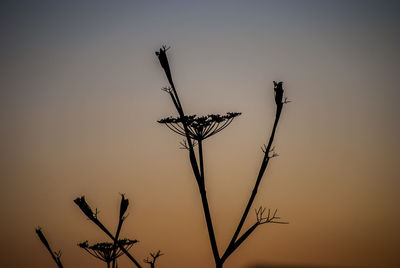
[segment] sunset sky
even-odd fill
[[[298,265],[375,267],[400,267],[400,87],[400,1],[272,1],[2,1],[0,11],[0,218],[0,268],[51,267],[55,265],[35,234],[34,229],[40,225],[54,249],[63,251],[62,260],[65,268],[94,268],[105,266],[75,245],[88,239],[90,243],[108,241],[106,236],[82,214],[72,200],[84,194],[89,203],[100,210],[99,216],[110,229],[116,230],[120,193],[125,193],[132,205],[121,236],[141,241],[129,251],[140,261],[151,251],[159,249],[166,254],[159,259],[158,268],[196,268],[213,267],[213,260],[197,187],[189,165],[187,151],[179,149],[182,138],[155,121],[176,113],[168,95],[161,90],[168,82],[154,53],[161,45],[171,46],[168,54],[175,82],[187,114],[205,115],[210,113],[243,112],[227,129],[207,140],[204,145],[207,190],[220,251],[225,250],[250,194],[263,155],[260,147],[267,142],[274,118],[273,81],[284,81],[285,94],[292,102],[284,107],[275,142],[278,157],[271,160],[254,205],[279,209],[279,214],[289,225],[262,225],[225,264],[225,268],[240,268],[263,263]],[[120,267],[134,267],[126,257],[121,257]],[[251,211],[245,226],[253,224],[256,217]]]

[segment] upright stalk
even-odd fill
[[[189,155],[191,162],[192,169],[196,178],[198,185],[199,191],[201,198],[203,210],[205,218],[211,246],[214,259],[216,264],[220,263],[220,258],[216,239],[212,221],[212,218],[209,207],[208,202],[205,185],[204,166],[203,154],[202,145],[202,141],[200,138],[198,141],[199,158],[200,166],[200,171],[199,168],[191,140],[189,134],[188,128],[186,124],[187,123],[183,123],[186,135],[187,140],[189,145]],[[181,118],[184,118],[183,108],[180,106],[178,110],[179,114],[180,114]],[[174,91],[177,97],[176,91],[172,83]]]
[[[201,197],[203,208],[204,213],[208,230],[210,242],[212,248],[214,259],[216,264],[220,262],[220,259],[216,240],[213,226],[212,222],[212,218],[210,212],[207,197],[205,185],[204,173],[204,169],[202,144],[202,140],[200,138],[198,141],[199,158],[200,164],[200,172],[202,179],[202,183],[198,184],[199,190]]]
[[[116,253],[117,249],[117,245],[119,237],[119,236],[122,226],[124,219],[122,218],[120,218],[119,221],[115,237],[114,244],[115,249],[113,251],[112,255],[114,256]],[[115,257],[112,262],[112,268],[116,268],[116,264],[117,260]]]
[[[199,163],[200,161],[200,173],[203,183],[204,181],[204,176],[205,178],[204,171],[204,163],[203,156],[202,141],[200,138],[198,141]]]
[[[208,232],[213,255],[216,265],[220,262],[220,258],[219,253],[212,222],[212,218],[210,212],[206,193],[204,177],[203,157],[201,141],[199,141],[199,147],[200,169],[194,152],[193,145],[189,132],[188,127],[184,119],[185,115],[181,104],[173,81],[168,62],[165,51],[168,50],[165,47],[156,53],[165,72],[168,80],[170,84],[172,91],[170,95],[181,119],[188,145],[190,163],[196,179],[201,197],[202,204]]]
[[[221,259],[224,262],[233,252],[237,247],[235,247],[235,243],[246,219],[248,215],[250,209],[256,196],[260,183],[267,167],[269,162],[270,157],[268,155],[271,150],[272,145],[279,120],[283,104],[278,104],[277,107],[275,119],[272,131],[269,140],[267,147],[266,147],[264,156],[257,178],[256,182],[254,186],[251,194],[236,230],[226,250]]]
[[[257,178],[251,194],[241,218],[229,244],[222,257],[219,254],[210,211],[207,198],[203,157],[203,140],[217,133],[230,124],[234,117],[240,115],[240,113],[228,113],[224,116],[216,115],[209,115],[200,117],[192,116],[185,116],[184,112],[173,81],[166,53],[169,48],[163,46],[156,54],[171,86],[163,89],[164,91],[168,92],[179,115],[178,118],[168,117],[157,122],[166,124],[171,130],[180,135],[185,136],[188,143],[183,145],[189,152],[189,158],[194,175],[198,185],[211,246],[215,262],[217,268],[222,268],[224,262],[260,224],[269,223],[285,223],[279,221],[274,211],[272,218],[268,209],[268,217],[263,216],[265,209],[256,210],[257,222],[250,227],[243,235],[239,236],[255,198],[260,184],[269,162],[269,159],[275,155],[270,156],[271,149],[283,105],[287,99],[283,100],[283,91],[282,82],[274,82],[275,102],[277,106],[274,125],[267,146],[265,146],[265,152]],[[199,162],[197,160],[192,141],[197,141]]]

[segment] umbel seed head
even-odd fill
[[[105,262],[110,262],[124,254],[119,247],[121,246],[125,248],[127,252],[134,244],[138,242],[137,240],[123,239],[119,239],[118,241],[118,245],[114,243],[108,242],[103,242],[91,245],[88,244],[88,240],[78,244],[78,246],[90,253],[93,256]]]
[[[182,136],[186,136],[184,126],[186,126],[188,130],[190,138],[194,140],[199,141],[203,140],[221,131],[229,125],[233,120],[233,119],[238,116],[242,113],[233,112],[228,112],[226,115],[212,114],[205,116],[198,117],[195,115],[186,116],[182,117],[170,117],[159,120],[158,123],[164,124],[173,131],[178,134]]]

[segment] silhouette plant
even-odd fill
[[[276,208],[272,214],[271,209],[260,207],[255,210],[256,221],[246,230],[242,232],[243,227],[258,191],[262,179],[271,158],[278,156],[273,145],[275,134],[284,104],[290,102],[284,97],[283,82],[274,82],[274,97],[276,106],[275,119],[267,145],[262,145],[263,157],[253,188],[241,217],[227,247],[223,252],[219,252],[211,214],[209,207],[206,189],[203,154],[203,141],[208,138],[220,132],[232,123],[233,119],[242,114],[237,112],[229,112],[224,115],[214,114],[203,116],[189,115],[185,114],[172,78],[171,72],[166,53],[169,48],[162,46],[156,54],[167,77],[170,86],[162,88],[170,97],[178,113],[178,117],[168,117],[157,121],[165,125],[174,132],[186,138],[181,144],[188,151],[190,163],[199,191],[211,248],[216,268],[222,268],[226,261],[253,232],[259,226],[267,223],[288,224],[278,217]],[[86,241],[78,245],[94,256],[106,262],[108,268],[112,262],[112,268],[116,268],[117,258],[124,254],[139,268],[143,267],[139,263],[128,251],[138,240],[119,239],[121,228],[127,216],[125,214],[129,205],[128,199],[121,195],[120,212],[118,226],[114,236],[102,223],[98,217],[98,209],[93,210],[86,201],[84,196],[75,199],[74,201],[84,214],[110,238],[112,242],[99,243],[91,246]],[[36,232],[42,242],[49,252],[58,267],[63,267],[60,260],[61,252],[53,252],[39,227]],[[151,268],[155,267],[156,260],[163,255],[161,251],[157,251],[144,260]],[[197,157],[195,151],[194,146],[197,146]]]
[[[57,251],[57,252],[52,250],[47,240],[40,227],[37,227],[35,231],[43,245],[44,245],[49,252],[52,258],[56,264],[59,268],[63,268],[63,266],[61,260],[61,251]]]
[[[111,238],[114,243],[113,245],[114,251],[111,255],[116,255],[116,249],[119,248],[121,252],[127,256],[138,268],[143,267],[139,263],[128,251],[128,249],[123,241],[118,239],[123,223],[126,218],[125,214],[129,204],[129,202],[122,193],[121,197],[120,210],[119,221],[115,237],[101,222],[98,217],[98,212],[96,208],[95,213],[87,203],[84,196],[75,199],[74,201],[85,215],[106,234]],[[115,260],[112,267],[115,268]],[[139,242],[136,240],[129,240],[132,241]]]
[[[166,52],[170,47],[163,46],[159,50],[155,52],[164,71],[170,86],[162,88],[170,97],[178,113],[178,117],[170,117],[159,120],[158,122],[165,125],[174,132],[186,138],[182,144],[184,148],[189,151],[189,159],[194,176],[197,183],[202,205],[212,252],[215,264],[217,268],[221,268],[230,255],[241,245],[258,226],[267,223],[287,224],[278,219],[277,210],[271,215],[270,209],[265,217],[265,208],[260,207],[256,212],[256,222],[247,230],[241,236],[240,234],[256,195],[263,176],[267,168],[270,159],[277,156],[272,146],[276,130],[284,104],[288,102],[287,98],[283,98],[283,82],[274,82],[274,93],[276,108],[275,121],[267,145],[264,145],[263,150],[264,156],[252,191],[243,213],[234,233],[225,251],[220,254],[213,225],[212,217],[210,211],[206,191],[202,142],[207,138],[219,132],[228,126],[234,118],[240,115],[240,113],[228,113],[225,115],[211,115],[199,117],[185,114],[176,89],[173,80]],[[194,148],[197,143],[198,160]]]
[[[91,221],[101,229],[113,242],[107,242],[99,243],[89,246],[88,241],[83,242],[78,244],[78,246],[84,249],[93,256],[105,262],[106,262],[108,268],[117,268],[117,258],[124,254],[134,263],[136,267],[140,268],[142,267],[139,263],[128,251],[132,246],[138,242],[138,240],[124,239],[118,239],[124,222],[127,217],[126,212],[129,205],[129,200],[121,193],[120,211],[118,219],[118,224],[115,236],[104,226],[98,217],[98,209],[93,210],[86,201],[84,196],[75,199],[74,202],[89,219]],[[42,242],[49,252],[59,268],[63,267],[60,260],[61,252],[53,252],[48,243],[40,228],[36,228],[36,232]],[[155,260],[162,255],[159,250],[156,255],[150,254],[153,258],[152,267],[154,267]]]
[[[158,257],[162,256],[164,254],[159,250],[155,253],[150,253],[150,259],[149,257],[145,259],[144,260],[145,263],[149,264],[151,268],[154,268],[155,267],[155,263]]]
[[[116,259],[124,254],[120,248],[114,243],[106,242],[98,243],[91,246],[88,243],[88,241],[84,241],[86,242],[79,243],[78,246],[85,250],[91,255],[105,262],[108,268],[110,268],[111,262],[113,268],[116,266]],[[134,244],[138,242],[137,240],[123,239],[118,239],[118,243],[124,247],[127,252]]]

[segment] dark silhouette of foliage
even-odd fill
[[[268,145],[264,145],[263,149],[264,155],[259,172],[252,191],[244,211],[230,242],[224,252],[220,254],[218,247],[207,197],[204,171],[203,148],[203,140],[225,129],[239,113],[228,113],[225,115],[211,115],[200,117],[185,114],[176,89],[173,80],[166,52],[170,47],[163,46],[155,53],[159,60],[169,82],[169,86],[162,88],[170,97],[178,113],[178,117],[170,117],[159,120],[158,122],[165,125],[174,132],[187,138],[181,145],[189,151],[189,158],[192,170],[198,186],[211,247],[215,264],[217,268],[222,267],[227,259],[260,224],[271,223],[284,224],[287,222],[278,221],[277,210],[271,215],[270,209],[265,217],[265,208],[259,208],[256,212],[256,222],[239,237],[245,221],[256,196],[260,183],[268,165],[270,159],[277,156],[272,145],[284,103],[290,102],[283,98],[283,82],[274,82],[274,93],[276,108],[275,119],[271,134],[269,138]],[[194,148],[197,144],[198,157],[197,158]]]

